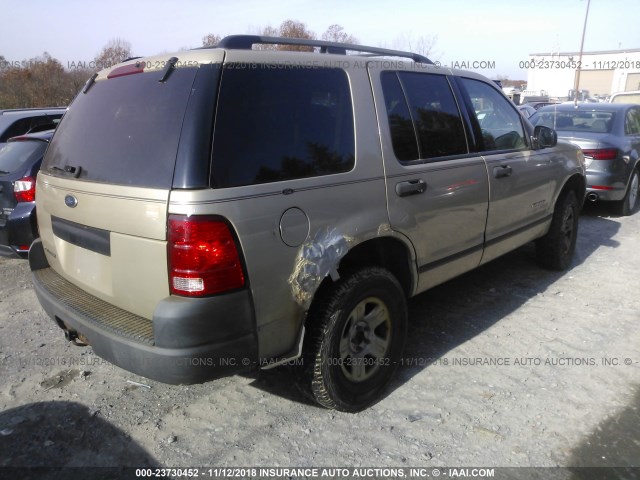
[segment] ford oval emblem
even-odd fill
[[[78,202],[77,198],[72,195],[66,195],[65,198],[65,205],[71,208],[75,208],[77,206]]]

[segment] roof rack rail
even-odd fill
[[[250,50],[256,44],[271,44],[305,46],[320,48],[320,53],[326,53],[346,55],[347,50],[354,51],[381,56],[388,56],[409,58],[417,63],[434,64],[430,59],[422,55],[410,52],[358,45],[317,40],[304,39],[280,37],[273,37],[254,35],[233,35],[223,38],[216,47],[221,48]]]

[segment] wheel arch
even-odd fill
[[[576,173],[570,177],[566,180],[563,186],[560,190],[556,199],[554,203],[554,208],[560,198],[568,191],[574,191],[578,200],[579,204],[582,205],[586,197],[586,176]]]
[[[360,267],[377,266],[390,271],[396,278],[402,287],[407,297],[411,296],[417,283],[417,274],[415,256],[409,246],[398,238],[386,236],[365,241],[355,246],[342,258],[338,270],[340,274]]]
[[[417,272],[414,252],[412,246],[401,239],[393,236],[384,236],[366,240],[352,247],[348,251],[341,259],[337,268],[337,273],[341,276],[349,272],[362,268],[376,266],[386,269],[397,279],[407,297],[413,296],[417,283]],[[318,300],[322,298],[325,292],[334,286],[336,280],[331,275],[327,275],[322,281],[314,293],[313,298],[309,306],[309,310],[313,309]]]

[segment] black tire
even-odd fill
[[[396,278],[388,270],[370,266],[342,276],[338,282],[325,288],[319,293],[310,310],[307,321],[308,331],[303,355],[304,363],[301,380],[303,389],[318,403],[327,408],[348,412],[359,412],[379,400],[383,394],[398,366],[404,347],[407,328],[407,310],[405,293]]]
[[[539,263],[544,267],[553,270],[565,270],[570,264],[574,255],[578,229],[578,223],[580,207],[574,191],[566,191],[558,200],[555,207],[552,220],[551,225],[547,234],[536,241],[536,252]]]
[[[637,169],[634,169],[632,173],[624,199],[617,204],[616,209],[618,214],[622,216],[627,216],[633,214],[637,208],[638,204],[638,195],[640,187],[640,177]]]

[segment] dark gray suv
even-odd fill
[[[0,149],[10,138],[30,133],[34,133],[52,129],[56,127],[66,110],[66,107],[49,107],[45,108],[36,108],[10,109],[0,110]]]
[[[400,362],[407,330],[407,299],[535,239],[541,264],[554,269],[566,269],[572,260],[585,184],[583,157],[578,147],[556,141],[555,132],[547,127],[533,128],[493,82],[475,73],[440,68],[420,55],[361,46],[290,39],[232,35],[215,47],[130,61],[93,76],[69,108],[50,145],[37,181],[37,209],[41,240],[34,242],[29,255],[37,295],[45,310],[75,343],[90,344],[97,354],[130,371],[168,383],[200,382],[246,369],[270,368],[300,358],[299,382],[321,405],[346,411],[360,411],[380,398]],[[313,48],[315,52],[252,50],[257,43],[292,43]]]

